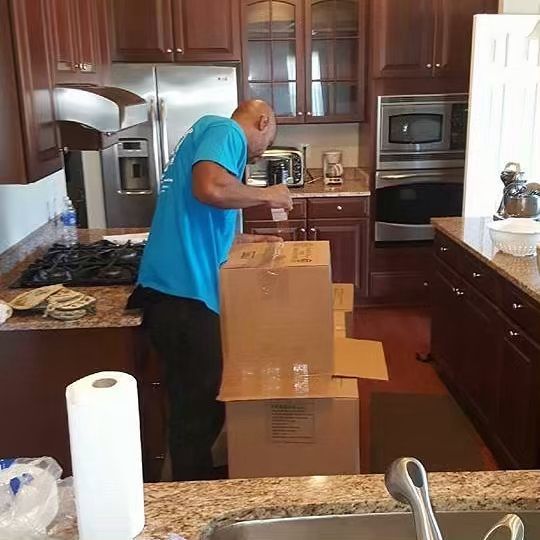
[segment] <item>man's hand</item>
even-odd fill
[[[274,243],[283,242],[282,238],[278,236],[268,235],[244,234],[240,234],[236,236],[235,242],[239,244],[252,243],[256,243],[269,242]]]
[[[265,188],[268,198],[268,207],[278,209],[283,209],[288,212],[293,209],[293,205],[291,196],[288,187],[284,184],[280,184]]]

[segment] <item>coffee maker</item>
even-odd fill
[[[343,175],[344,169],[342,163],[342,152],[337,150],[328,151],[323,154],[323,179],[325,185],[341,185],[343,182]]]

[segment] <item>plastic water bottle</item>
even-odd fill
[[[64,207],[63,211],[61,215],[61,220],[63,227],[63,234],[62,234],[64,242],[68,245],[72,245],[77,243],[78,238],[77,233],[77,214],[75,209],[71,201],[68,197],[65,197],[64,202]]]

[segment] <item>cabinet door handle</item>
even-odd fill
[[[340,205],[339,205],[336,207],[338,211],[342,211],[343,209],[344,208]]]
[[[461,297],[465,295],[464,291],[456,287],[452,287],[452,290],[457,297]]]
[[[171,53],[174,51],[170,48],[167,48],[165,52],[167,53]]]
[[[450,251],[448,250],[450,249],[444,246],[441,246],[439,249],[440,252],[443,253]]]
[[[307,116],[311,116],[313,114],[311,112],[307,112]]]
[[[430,69],[434,66],[430,63],[428,63],[426,66],[427,69]]]
[[[182,48],[177,48],[176,51],[177,53],[182,54],[184,53],[182,52],[184,52]]]
[[[306,228],[302,227],[299,230],[301,236],[300,237],[303,241],[307,240],[307,232]]]
[[[428,286],[429,288],[429,283],[428,281],[424,281],[423,284],[423,286],[427,288]]]
[[[303,116],[303,112],[299,111],[298,113],[297,111],[297,116]]]
[[[482,274],[477,272],[473,272],[472,275],[472,276],[474,279],[478,279],[482,277]]]
[[[515,302],[512,305],[512,309],[515,310],[519,310],[524,308],[523,304]]]
[[[317,229],[313,227],[311,227],[310,230],[310,232],[312,236],[311,240],[316,241],[317,239]]]
[[[513,330],[509,330],[508,335],[512,338],[519,337],[520,335],[521,334],[517,331]]]
[[[441,64],[440,63],[436,63],[435,66],[437,68],[441,68]]]

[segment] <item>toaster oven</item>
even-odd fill
[[[304,165],[304,156],[302,151],[292,148],[271,148],[264,152],[262,156],[253,164],[248,165],[246,169],[246,184],[250,186],[261,187],[266,187],[277,183],[276,178],[272,170],[273,164],[278,160],[284,164],[286,182],[289,187],[300,187],[304,185],[304,176],[305,172]],[[284,181],[283,178],[280,183]]]

